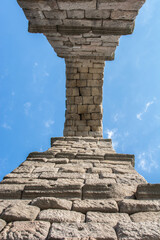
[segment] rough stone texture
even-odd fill
[[[124,200],[120,202],[119,201],[119,206],[120,212],[122,212],[126,213],[131,214],[139,212],[150,212],[148,211],[153,212],[160,211],[160,200],[144,200],[146,201],[138,200],[134,200],[130,199],[128,200],[126,199]]]
[[[88,211],[92,211],[107,212],[118,212],[118,208],[117,204],[115,200],[110,199],[108,200],[80,200],[74,201],[73,206],[73,210],[76,211],[80,212],[85,213]]]
[[[40,198],[36,198],[32,200],[31,205],[36,206],[43,210],[44,209],[58,209],[71,210],[72,204],[72,202],[64,199],[59,199],[51,197],[38,197]]]
[[[6,222],[4,220],[0,219],[0,233],[2,231],[6,224]]]
[[[116,227],[116,226],[119,221],[123,222],[124,221],[130,221],[130,216],[129,218],[128,214],[122,213],[110,213],[94,212],[87,212],[86,218],[86,222],[97,222],[101,223],[101,222],[105,223],[110,226],[112,227]]]
[[[78,60],[66,59],[66,111],[65,118],[66,116],[64,131],[64,136],[91,136],[102,137],[102,93],[103,81],[104,61],[88,60]]]
[[[26,239],[33,240],[38,239],[45,240],[47,237],[50,226],[50,223],[46,222],[38,221],[16,221],[18,222],[14,222],[7,225],[0,235],[0,239],[7,240],[22,240]]]
[[[139,199],[160,199],[160,184],[141,184],[139,185],[138,185],[136,193],[136,198]]]
[[[131,223],[125,222],[127,223],[119,223],[116,230],[118,237],[119,240],[155,240],[159,240],[160,238],[160,223],[153,222]]]
[[[6,222],[21,221],[26,221],[35,220],[37,216],[40,211],[41,210],[37,207],[23,204],[24,203],[21,203],[17,204],[12,204],[7,207],[2,213],[0,217],[6,221]]]
[[[80,222],[84,222],[85,218],[85,216],[84,214],[73,211],[52,209],[46,209],[48,210],[44,210],[40,212],[37,218],[37,219],[52,222],[50,223],[57,222],[57,223],[64,222],[75,222],[79,223]]]
[[[130,240],[134,239],[134,230],[137,239],[152,239],[157,240],[159,228],[160,199],[155,199],[155,195],[158,196],[159,192],[158,185],[150,185],[146,184],[146,180],[137,173],[134,169],[134,155],[117,154],[112,147],[111,140],[104,139],[97,137],[74,137],[68,137],[52,138],[51,143],[51,147],[46,151],[41,153],[35,152],[31,153],[23,163],[1,182],[0,187],[0,198],[0,219],[9,222],[1,231],[0,239],[12,239],[16,240],[27,239],[58,239],[75,240],[79,239],[84,240],[113,239],[118,240],[123,239]],[[136,200],[135,193],[139,191],[143,197],[145,193],[150,194],[150,199],[153,195],[153,200]],[[122,235],[126,228],[119,229],[120,223],[125,225],[127,220],[127,227],[131,230]],[[43,220],[41,228],[38,223]],[[54,223],[49,229],[50,223]],[[29,218],[33,222],[28,222]],[[84,67],[83,71],[87,71]],[[146,227],[148,223],[150,227]]]
[[[142,212],[136,213],[131,215],[130,217],[133,222],[159,222],[160,224],[160,211],[158,212]]]
[[[66,223],[62,223],[58,224],[59,223],[53,223],[50,231],[48,239],[51,240],[58,240],[62,239],[67,240],[81,239],[86,240],[98,239],[105,240],[117,240],[117,237],[115,232],[113,228],[105,224],[95,223],[77,223],[79,224],[73,223],[69,223],[71,224]]]

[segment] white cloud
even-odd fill
[[[50,128],[52,124],[53,126],[54,122],[54,121],[50,119],[46,121],[45,122],[44,124],[46,128]]]
[[[117,122],[119,118],[119,114],[117,112],[113,117],[114,122]]]
[[[28,115],[32,104],[30,103],[32,102],[26,102],[24,105],[24,109],[25,115]]]
[[[155,103],[155,98],[151,101],[146,103],[144,110],[136,115],[136,116],[138,120],[142,120],[142,117],[147,111],[150,106]]]
[[[154,169],[158,168],[158,165],[156,161],[154,160],[155,158],[153,157],[154,153],[153,151],[147,151],[149,152],[144,152],[139,154],[138,156],[139,164],[138,162],[138,167],[144,171],[149,173],[150,172]]]
[[[103,132],[106,134],[107,134],[107,138],[112,139],[112,145],[114,149],[117,147],[118,147],[117,134],[117,129],[113,129],[109,130],[111,129],[107,129]]]
[[[8,125],[5,121],[2,125],[3,128],[6,129],[11,130],[12,129],[10,125]]]

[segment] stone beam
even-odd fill
[[[64,136],[85,136],[102,137],[102,102],[104,63],[105,60],[113,60],[115,55],[115,50],[119,43],[120,36],[133,33],[134,27],[135,19],[145,0],[16,0],[22,8],[29,22],[29,32],[34,33],[43,33],[59,57],[65,58],[66,66],[66,110],[65,117]]]
[[[22,8],[29,22],[29,32],[34,33],[43,33],[47,38],[50,43],[59,57],[67,58],[69,54],[73,58],[108,60],[114,60],[114,53],[118,44],[118,40],[121,35],[131,34],[134,29],[134,21],[140,8],[144,4],[145,0],[71,0],[17,0],[19,4]]]

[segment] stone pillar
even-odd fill
[[[102,109],[102,98],[103,82],[104,68],[105,62],[96,60],[72,59],[66,59],[66,110],[65,115],[64,136],[88,136],[101,137],[103,136],[102,121],[103,110]]]

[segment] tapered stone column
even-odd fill
[[[65,117],[64,136],[87,136],[102,137],[103,133],[102,132],[102,117],[103,113],[102,106],[103,79],[104,71],[104,65],[105,65],[104,61],[94,60],[66,59],[66,110]]]

